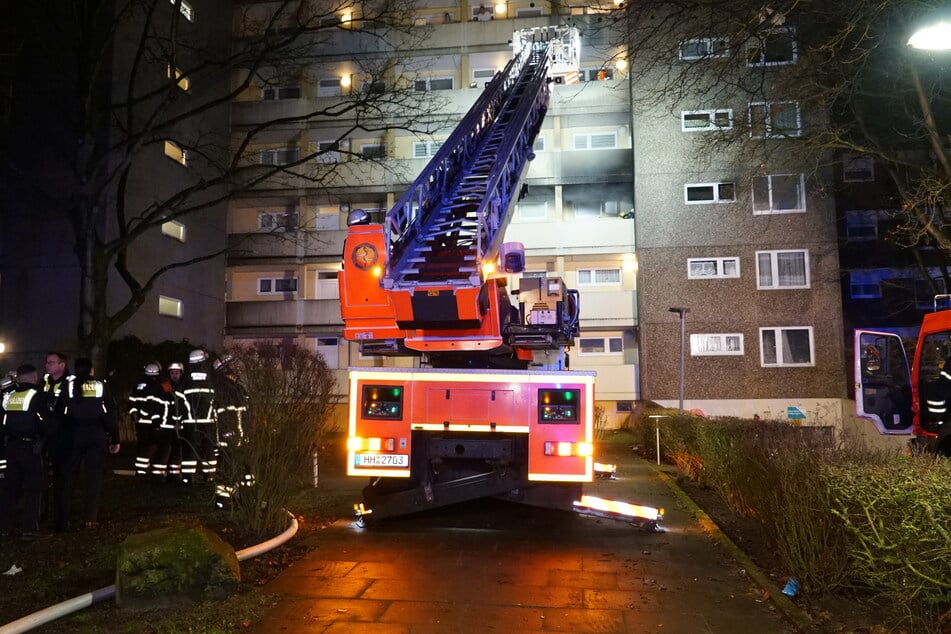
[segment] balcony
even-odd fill
[[[293,231],[262,234],[232,234],[228,236],[229,243],[228,264],[233,265],[263,258],[273,259],[275,263],[279,263],[281,259],[292,260],[296,262],[314,258],[323,258],[329,256],[340,257],[347,232],[343,230],[324,230],[319,232],[307,231]]]
[[[258,332],[269,329],[278,330],[284,328],[292,328],[304,330],[311,326],[343,326],[340,314],[340,301],[336,299],[324,300],[248,301],[234,301],[226,303],[226,334],[233,335],[246,334],[241,331]]]
[[[539,222],[524,221],[510,224],[505,235],[505,241],[523,243],[528,256],[545,255],[560,255],[614,253],[627,253],[634,249],[634,220],[615,218],[585,218],[560,222],[555,221]]]
[[[586,291],[580,288],[580,296],[581,316],[580,323],[582,332],[594,328],[629,328],[636,324],[635,310],[636,298],[636,292],[623,290],[613,291]]]

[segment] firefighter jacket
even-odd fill
[[[45,410],[42,393],[35,385],[23,383],[19,385],[15,390],[5,393],[2,400],[3,417],[2,421],[4,440],[15,439],[23,442],[42,443],[47,433],[44,416]]]
[[[949,406],[951,406],[951,374],[946,370],[942,370],[936,380],[926,383],[922,390],[923,409],[924,416],[921,417],[921,426],[928,432],[937,433],[950,421],[949,414]]]
[[[174,422],[171,417],[172,397],[155,377],[147,376],[134,387],[129,397],[129,413],[134,422],[141,424],[148,424],[157,429],[162,428],[169,429],[174,428]]]
[[[91,377],[70,377],[60,395],[56,409],[57,413],[64,417],[67,428],[72,429],[85,426],[102,425],[110,444],[119,443],[118,419],[114,400],[105,382]]]
[[[177,386],[176,394],[185,400],[185,409],[183,423],[215,423],[215,391],[211,376],[207,369],[200,365],[189,368]]]
[[[246,390],[237,380],[225,377],[219,382],[216,394],[216,409],[219,426],[219,435],[222,439],[241,438],[244,434],[244,425],[246,413],[248,409],[248,396]]]

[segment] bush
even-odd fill
[[[289,500],[304,487],[313,486],[313,456],[318,447],[334,404],[334,376],[321,356],[298,347],[279,347],[261,344],[229,351],[235,358],[234,364],[248,394],[248,411],[243,422],[243,436],[238,442],[222,448],[218,477],[222,483],[241,483],[249,473],[253,478],[253,485],[236,485],[231,505],[235,523],[246,527],[255,535],[265,535],[284,528],[287,522],[286,508]]]

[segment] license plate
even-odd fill
[[[357,453],[355,456],[355,466],[360,467],[409,467],[409,454],[381,454]]]

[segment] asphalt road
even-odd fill
[[[721,545],[707,534],[649,464],[631,457],[622,459],[617,480],[596,482],[590,488],[595,495],[665,508],[664,532],[648,533],[623,523],[488,499],[414,516],[392,519],[363,528],[342,520],[318,534],[316,549],[268,584],[265,590],[280,596],[274,608],[250,630],[258,632],[436,633],[637,632],[791,632],[795,631]],[[338,473],[324,473],[321,488],[353,489],[355,500],[360,484],[339,477]]]

